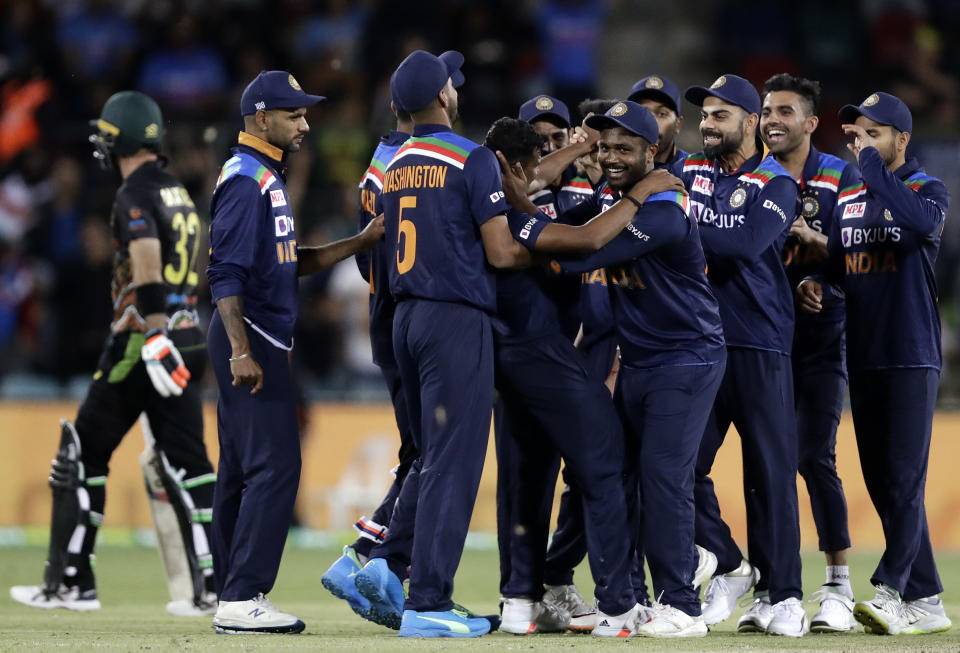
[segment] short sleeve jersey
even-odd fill
[[[479,228],[493,217],[506,213],[507,206],[502,188],[499,164],[493,152],[441,125],[417,125],[413,136],[398,151],[385,170],[381,199],[383,208],[386,240],[395,247],[389,274],[390,291],[399,302],[408,297],[469,304],[492,314],[496,311],[495,271],[487,262]]]
[[[112,292],[115,310],[112,328],[114,332],[129,330],[139,331],[143,329],[136,303],[136,288],[132,285],[133,271],[128,247],[132,241],[144,238],[155,238],[160,241],[163,284],[167,293],[167,314],[196,302],[196,287],[199,279],[196,264],[203,228],[192,199],[181,183],[164,169],[159,162],[146,162],[130,174],[117,192],[111,215],[111,227],[117,250],[114,258]]]

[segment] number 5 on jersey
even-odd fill
[[[416,227],[412,220],[405,220],[403,216],[404,209],[417,208],[417,196],[406,196],[399,198],[400,219],[398,232],[397,265],[398,272],[402,275],[410,271],[414,265],[416,257]]]

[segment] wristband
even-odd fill
[[[136,297],[137,307],[142,317],[153,314],[166,312],[167,298],[167,291],[165,285],[162,283],[153,282],[140,285],[136,289]]]
[[[622,199],[626,199],[635,204],[638,210],[643,208],[643,203],[642,203],[628,194],[622,195]]]
[[[231,357],[227,360],[230,362],[236,362],[247,358],[251,355],[248,353],[250,352],[239,355],[239,356]]]

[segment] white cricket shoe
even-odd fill
[[[844,592],[841,587],[833,585],[823,585],[820,590],[811,597],[811,602],[820,599],[820,606],[818,611],[811,621],[810,628],[811,632],[820,633],[845,632],[853,630],[857,625],[857,621],[853,615],[855,604],[854,600]]]
[[[708,630],[702,616],[691,616],[672,606],[655,603],[652,608],[652,615],[637,627],[637,634],[641,636],[660,638],[675,638],[698,637],[706,636]]]
[[[59,608],[82,612],[99,610],[101,606],[95,589],[80,592],[77,586],[69,588],[61,584],[59,590],[53,595],[45,594],[43,585],[21,586],[11,586],[10,591],[11,598],[18,602],[31,607],[43,609],[52,609]]]
[[[214,615],[218,608],[218,603],[216,594],[207,592],[199,602],[191,600],[179,600],[171,601],[166,604],[166,611],[173,616],[187,617],[204,616]]]
[[[698,565],[694,575],[692,585],[695,590],[705,583],[708,582],[715,572],[718,564],[717,556],[699,545],[694,545],[698,555]]]
[[[768,591],[754,593],[754,598],[747,609],[737,622],[737,632],[766,632],[769,625],[773,617],[773,611]]]
[[[598,637],[627,638],[634,636],[641,621],[647,612],[638,604],[626,612],[618,615],[608,615],[597,609],[597,624],[591,634]]]
[[[907,625],[904,605],[898,591],[880,582],[876,587],[876,592],[873,599],[856,603],[853,612],[855,619],[865,626],[865,632],[881,635],[895,635],[901,633]]]
[[[708,627],[726,620],[732,613],[739,599],[756,585],[760,577],[760,572],[745,559],[737,569],[725,574],[713,577],[707,587],[702,605],[702,616]]]
[[[772,605],[772,618],[767,627],[767,633],[773,635],[779,635],[793,637],[800,637],[809,632],[809,622],[801,601],[795,597],[791,597]]]
[[[220,601],[213,620],[213,624],[218,634],[294,634],[302,632],[305,627],[304,622],[292,615],[281,612],[261,593],[252,599],[243,601]]]
[[[902,633],[907,634],[925,634],[943,632],[950,629],[952,625],[951,620],[946,616],[943,604],[938,595],[925,598],[903,602],[906,623]]]
[[[557,605],[543,601],[536,601],[526,598],[503,598],[501,604],[501,619],[499,630],[517,635],[523,635],[539,633],[565,632],[570,615]]]
[[[566,585],[548,586],[542,600],[546,604],[553,604],[569,615],[567,629],[574,632],[582,632],[589,633],[595,628],[597,621],[597,611],[595,606],[585,600],[579,592],[576,585]]]

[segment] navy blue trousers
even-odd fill
[[[803,369],[802,365],[793,361],[797,427],[799,446],[799,473],[805,482],[810,499],[812,512],[817,530],[819,551],[843,551],[851,546],[848,528],[847,508],[843,486],[836,469],[836,434],[842,411],[843,396],[846,379],[842,369]]]
[[[630,580],[633,540],[627,519],[623,483],[623,433],[609,393],[600,381],[590,378],[571,343],[561,333],[528,340],[496,343],[496,383],[503,406],[504,422],[498,430],[498,475],[498,530],[508,538],[500,544],[509,552],[508,577],[501,580],[503,596],[540,598],[543,591],[543,562],[547,545],[551,502],[558,471],[557,453],[562,456],[575,483],[582,490],[585,539],[599,608],[607,614],[622,614],[637,603]]]
[[[640,369],[622,365],[619,374],[617,402],[628,437],[635,441],[635,466],[639,473],[640,495],[643,507],[641,533],[644,554],[650,567],[654,595],[660,603],[670,605],[692,616],[700,615],[700,601],[692,583],[698,560],[694,545],[696,512],[694,500],[695,466],[701,441],[724,371],[724,361],[714,364]]]
[[[402,578],[407,564],[410,568],[410,587],[405,609],[420,611],[444,611],[452,608],[453,578],[458,567],[475,502],[488,441],[493,400],[493,347],[490,320],[484,311],[465,305],[409,298],[398,303],[394,321],[394,345],[415,444],[420,453],[403,483],[385,542],[372,549],[370,556],[386,558],[391,569]]]
[[[931,368],[864,370],[850,374],[851,405],[861,465],[866,487],[882,523],[886,547],[879,564],[871,579],[874,584],[881,582],[899,591],[905,601],[939,594],[943,590],[934,560],[925,512],[924,497],[933,419],[939,379],[939,371]]]
[[[391,346],[388,357],[383,352],[375,359],[381,361],[380,367],[389,392],[400,437],[400,446],[398,454],[399,463],[396,469],[394,480],[384,498],[370,519],[381,526],[389,528],[396,502],[405,479],[413,463],[419,455],[414,440],[405,398],[402,391],[402,381]],[[355,551],[361,555],[368,557],[377,540],[370,537],[360,536],[353,544]]]
[[[548,548],[544,573],[544,582],[549,585],[568,585],[573,583],[574,570],[582,561],[588,552],[584,529],[582,502],[582,493],[570,480],[571,475],[564,468],[562,477],[567,486],[561,496],[556,528]],[[606,380],[612,367],[617,345],[614,331],[607,336],[597,341],[587,349],[580,349],[580,361],[584,366],[589,377],[600,383]]]
[[[257,394],[251,396],[249,387],[233,385],[228,359],[231,355],[231,347],[218,311],[214,311],[208,333],[208,347],[219,390],[217,414],[220,454],[214,498],[212,528],[212,551],[219,599],[225,601],[249,600],[259,593],[268,593],[274,584],[291,521],[300,478],[301,454],[295,399],[288,352],[275,347],[248,327],[247,332],[252,355],[264,372],[264,386]]]
[[[773,352],[728,347],[727,367],[705,430],[696,465],[696,543],[717,555],[718,563],[717,573],[726,573],[738,567],[743,556],[721,515],[713,484],[709,474],[718,451],[731,424],[735,425],[741,438],[749,559],[762,573],[757,590],[769,590],[771,601],[775,603],[792,597],[802,598],[800,543],[796,481],[798,458],[793,382],[790,357]]]

